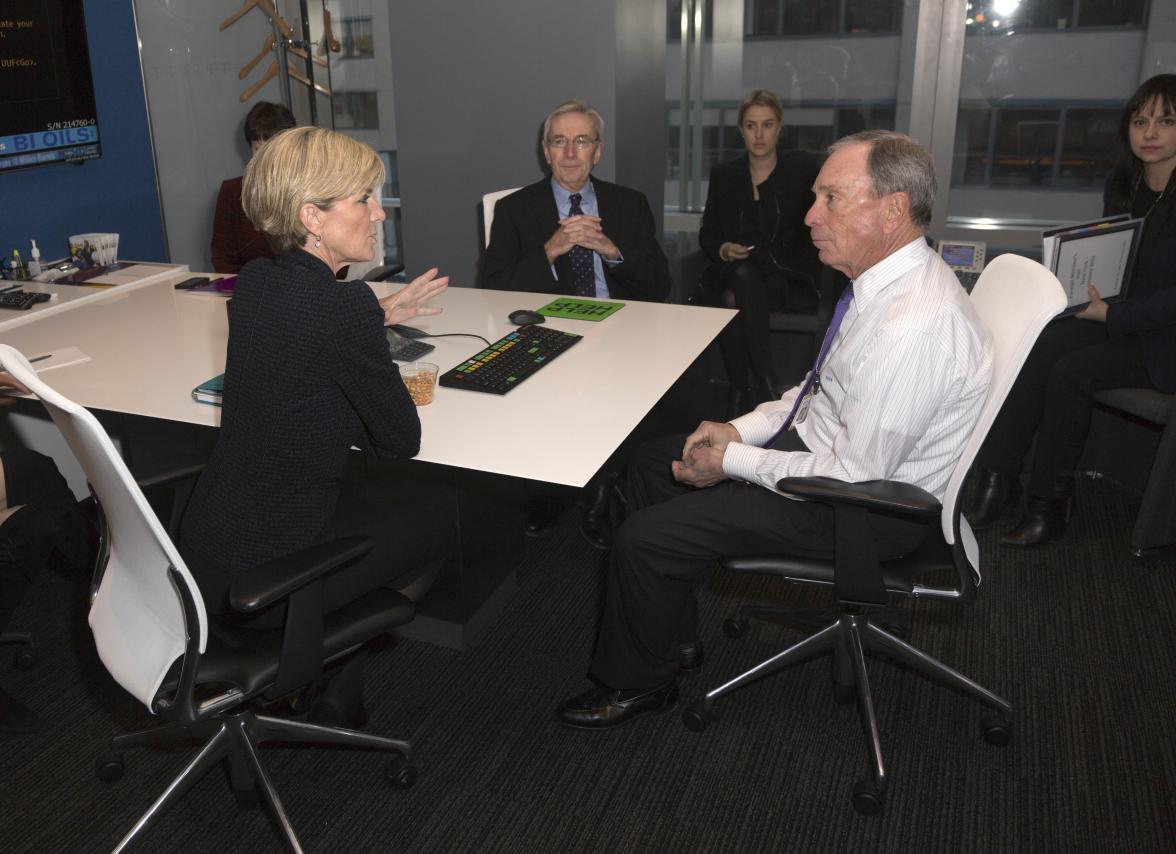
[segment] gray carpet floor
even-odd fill
[[[1139,499],[1104,482],[1082,480],[1074,529],[1063,543],[1025,553],[999,548],[994,532],[981,538],[987,579],[970,607],[915,603],[910,641],[1009,698],[1015,707],[1013,744],[996,749],[978,737],[984,709],[959,694],[878,660],[869,665],[892,787],[882,814],[865,818],[851,809],[850,790],[867,766],[856,709],[832,702],[826,662],[817,659],[727,697],[719,718],[701,735],[685,729],[677,712],[646,718],[613,733],[585,733],[560,728],[551,714],[560,700],[584,688],[601,595],[603,562],[577,535],[574,507],[540,538],[528,542],[517,594],[502,617],[465,653],[402,639],[380,645],[368,675],[369,730],[412,740],[421,777],[410,790],[395,790],[383,780],[381,754],[272,746],[262,751],[264,761],[307,851],[376,851],[1153,852],[1176,851],[1176,562],[1170,554],[1140,560],[1129,556],[1125,542]],[[109,786],[96,780],[92,765],[110,736],[149,723],[149,717],[97,664],[75,593],[64,580],[49,577],[24,602],[12,627],[36,631],[42,658],[31,672],[0,665],[0,682],[40,712],[42,727],[31,736],[0,736],[0,850],[17,852],[110,851],[191,754],[185,749],[128,751],[125,778]],[[701,633],[709,649],[706,665],[683,689],[685,702],[800,636],[795,629],[758,623],[738,642],[723,638],[719,625],[737,604],[754,597],[780,598],[801,607],[832,604],[827,594],[717,573],[700,589]],[[222,773],[211,773],[151,831],[138,851],[282,851],[280,840],[264,811],[239,810]]]

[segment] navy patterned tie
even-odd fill
[[[592,251],[579,245],[575,245],[569,252],[575,295],[583,297],[595,297],[595,276]],[[569,197],[569,216],[583,215],[583,211],[581,207],[582,197],[581,193],[572,193]]]

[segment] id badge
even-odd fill
[[[791,429],[795,429],[796,426],[804,421],[808,415],[813,395],[813,392],[809,391],[802,399],[790,426]]]

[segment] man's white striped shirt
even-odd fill
[[[904,246],[861,274],[853,283],[854,298],[834,340],[808,414],[796,428],[809,452],[782,452],[758,447],[778,431],[791,409],[800,386],[732,421],[744,441],[728,444],[722,465],[727,475],[773,489],[782,477],[820,475],[851,482],[888,478],[916,485],[941,498],[952,470],[974,426],[986,396],[992,368],[991,343],[974,312],[968,296],[949,267],[921,238]]]

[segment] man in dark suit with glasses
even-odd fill
[[[590,176],[603,151],[603,120],[596,109],[583,101],[567,101],[553,109],[544,122],[542,147],[551,175],[500,200],[495,207],[490,241],[485,254],[480,285],[487,288],[560,294],[574,296],[662,301],[667,297],[671,285],[668,263],[655,235],[655,221],[647,200],[640,192]]]

